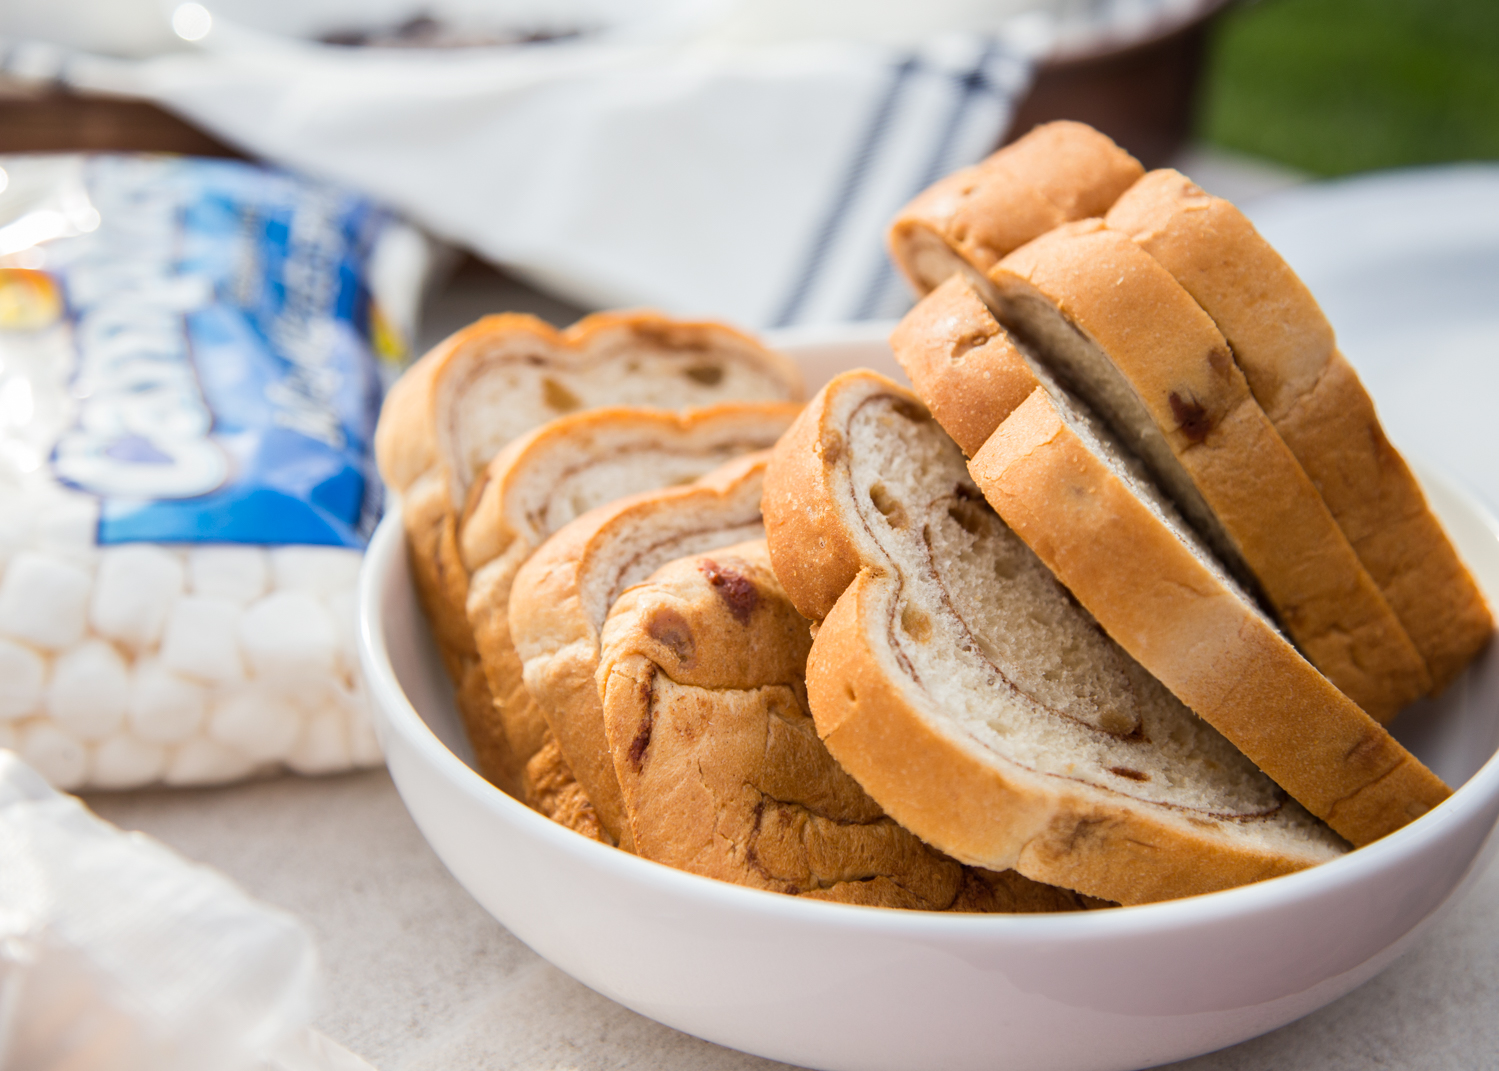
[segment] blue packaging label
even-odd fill
[[[239,162],[165,157],[99,156],[83,163],[83,183],[97,220],[92,230],[47,243],[44,270],[59,284],[72,357],[72,418],[57,438],[49,463],[57,480],[100,498],[99,543],[199,541],[363,547],[381,508],[371,449],[381,386],[371,346],[371,304],[364,276],[374,241],[390,218],[364,199],[345,191]]]

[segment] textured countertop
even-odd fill
[[[386,773],[377,771],[320,779],[287,778],[214,790],[160,790],[89,796],[88,801],[100,815],[124,828],[147,831],[194,859],[220,868],[257,897],[295,913],[311,927],[323,956],[327,998],[315,1026],[383,1071],[559,1071],[628,1068],[692,1071],[756,1071],[784,1066],[713,1045],[652,1022],[586,989],[539,958],[484,912],[447,872],[413,824]],[[1494,1066],[1499,1057],[1499,868],[1491,865],[1471,892],[1404,957],[1365,986],[1311,1016],[1263,1037],[1172,1067],[1192,1071],[1366,1071],[1377,1068],[1440,1071]]]

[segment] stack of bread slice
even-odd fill
[[[497,785],[577,832],[674,867],[751,887],[847,903],[953,911],[1052,911],[1159,901],[1222,889],[1311,867],[1392,832],[1443,802],[1450,790],[1382,727],[1413,699],[1442,690],[1489,639],[1493,619],[1304,286],[1237,210],[1170,171],[1153,173],[1087,126],[1053,123],[923,193],[892,226],[894,259],[923,297],[890,338],[915,393],[869,371],[842,374],[799,411],[800,380],[788,361],[729,329],[641,315],[594,316],[562,335],[526,317],[491,317],[439,346],[391,392],[377,442],[382,473],[401,494],[415,574],[482,770]]]
[[[1489,608],[1437,523],[1305,288],[1238,212],[1169,171],[1147,174],[1099,135],[1075,124],[1053,124],[918,198],[891,230],[892,253],[924,296],[890,340],[920,399],[867,372],[828,385],[777,448],[767,480],[766,525],[775,569],[801,612],[822,621],[810,654],[807,685],[814,718],[832,753],[894,818],[952,856],[1130,904],[1187,895],[1300,868],[1389,834],[1441,802],[1450,790],[1381,727],[1411,700],[1444,687],[1492,634]]]
[[[962,862],[994,869],[1015,868],[1030,878],[1128,904],[1212,891],[1312,866],[1346,851],[1345,845],[1155,679],[1078,604],[1047,567],[986,503],[959,450],[915,397],[874,372],[852,372],[826,386],[778,446],[767,481],[766,526],[775,569],[800,612],[819,621],[806,678],[812,713],[830,752],[898,822]],[[1073,505],[1063,497],[1054,503],[1066,522]]]
[[[520,793],[524,758],[511,753],[507,737],[497,728],[492,695],[467,610],[470,571],[462,552],[460,526],[472,487],[497,453],[510,442],[557,417],[606,405],[682,410],[734,401],[797,402],[804,396],[800,374],[790,361],[749,337],[720,324],[680,322],[653,313],[605,313],[588,317],[562,333],[534,317],[518,314],[490,315],[450,337],[409,368],[387,396],[376,435],[376,458],[385,483],[400,496],[415,584],[447,669],[457,688],[457,703],[486,773],[511,792]]]
[[[556,419],[504,447],[476,481],[460,524],[460,551],[470,581],[466,610],[494,704],[481,721],[467,727],[483,772],[494,783],[555,817],[558,806],[581,816],[576,806],[560,803],[570,792],[545,719],[523,684],[521,663],[509,636],[508,609],[515,574],[534,551],[568,522],[592,509],[633,493],[692,482],[734,457],[771,447],[789,425],[800,407],[787,401],[726,403],[680,413],[623,406],[591,410]],[[545,753],[536,770],[528,769],[533,759]]]
[[[1109,421],[1246,581],[1254,583],[1302,652],[1377,719],[1385,722],[1412,697],[1440,692],[1485,644],[1493,630],[1492,613],[1431,512],[1407,465],[1385,437],[1368,394],[1336,347],[1331,326],[1302,282],[1237,209],[1168,169],[1143,175],[1126,154],[1087,126],[1061,122],[1039,128],[977,167],[984,206],[994,214],[1034,220],[1037,199],[1064,206],[1052,228],[977,226],[974,205],[928,191],[906,208],[891,228],[891,253],[920,294],[936,290],[954,275],[965,276],[1007,330],[976,361],[964,360],[966,342],[954,336],[945,355],[912,356],[912,376],[971,456],[1026,386],[1024,373],[988,388],[1023,362],[1004,351],[1026,347],[1056,363],[1058,373]],[[1261,448],[1292,459],[1301,473],[1243,490],[1262,505],[1278,506],[1289,481],[1301,484],[1302,517],[1263,518],[1275,547],[1259,547],[1252,532],[1237,546],[1196,500],[1211,490],[1185,486],[1166,451],[1189,456],[1196,436],[1219,445],[1230,408],[1266,442],[1269,427],[1280,444]],[[1303,578],[1323,590],[1310,592],[1269,563],[1245,571],[1235,557],[1282,556],[1281,534],[1318,539],[1323,553],[1343,559],[1340,567],[1323,557],[1325,576]],[[1093,374],[1074,335],[1089,335],[1118,362],[1119,373]],[[934,344],[909,325],[904,331],[908,352]],[[1169,365],[1155,352],[1164,335],[1184,363]],[[1356,613],[1362,631],[1345,639],[1339,635],[1348,613]],[[973,233],[1006,234],[1020,241],[975,243]],[[924,312],[927,327],[945,320],[940,301]],[[1184,347],[1187,333],[1196,337],[1196,369]],[[1348,546],[1333,549],[1327,517]],[[1346,609],[1328,611],[1328,595]],[[1350,555],[1362,574],[1349,575]],[[1385,606],[1368,598],[1371,586]]]
[[[822,900],[923,910],[1029,912],[1079,910],[1107,904],[1009,871],[966,867],[938,852],[890,818],[834,760],[818,738],[808,713],[804,676],[810,633],[770,569],[759,504],[767,457],[763,452],[731,461],[693,483],[638,493],[594,508],[562,526],[521,564],[510,585],[507,618],[514,655],[523,663],[524,689],[546,721],[546,742],[528,766],[534,806],[575,830],[666,865],[742,885]]]

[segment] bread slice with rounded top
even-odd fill
[[[1055,911],[1100,906],[1073,892],[1031,881],[1017,874],[976,871],[943,856],[891,819],[834,760],[817,736],[806,702],[805,665],[811,641],[809,626],[780,589],[762,540],[675,560],[623,594],[610,611],[602,632],[598,679],[606,729],[636,851],[643,857],[698,874],[751,887],[843,903],[928,910]]]
[[[460,528],[463,564],[470,577],[467,613],[494,702],[479,724],[468,726],[471,738],[503,737],[494,754],[504,762],[491,768],[479,757],[486,776],[529,803],[538,798],[538,789],[526,776],[527,764],[541,751],[551,730],[523,683],[521,662],[509,637],[508,604],[516,572],[537,548],[565,524],[599,505],[647,490],[691,482],[739,455],[770,448],[790,424],[800,407],[792,403],[723,403],[682,413],[626,407],[595,409],[559,418],[511,442],[496,455],[474,484]],[[556,761],[540,764],[550,786],[559,775]]]
[[[458,543],[458,520],[472,481],[499,449],[511,440],[560,415],[604,405],[636,405],[680,410],[728,401],[800,401],[804,391],[799,373],[790,360],[725,325],[676,321],[652,312],[590,315],[563,332],[528,314],[487,316],[438,344],[406,371],[387,396],[375,437],[375,452],[382,478],[400,496],[414,581],[448,671],[460,688],[459,699],[469,723],[485,717],[490,698],[466,612],[468,577]],[[514,759],[495,753],[491,764],[514,766]],[[502,740],[487,741],[486,751],[501,747]]]
[[[1107,137],[1081,122],[1059,121],[1042,125],[979,163],[951,174],[922,192],[899,213],[890,228],[888,239],[891,257],[919,295],[929,292],[954,273],[984,273],[1011,251],[1064,222],[1101,215],[1144,172],[1141,164]]]
[[[1449,789],[1377,723],[1303,659],[1218,564],[1201,541],[1104,425],[1055,382],[1047,382],[1013,413],[968,464],[970,472],[990,503],[1091,613],[1110,636],[1304,806],[1356,846],[1369,843],[1420,816],[1449,796]]]
[[[836,378],[817,396],[775,451],[764,497],[768,543],[777,574],[799,609],[823,618],[809,656],[807,684],[813,718],[830,752],[889,814],[924,840],[963,862],[995,869],[1013,867],[1029,877],[1128,905],[1198,894],[1295,871],[1338,856],[1346,847],[1119,647],[982,499],[959,450],[912,395],[872,372],[852,372]],[[815,583],[796,564],[806,540],[841,548]],[[828,591],[845,585],[828,606]]]
[[[1424,662],[1307,476],[1259,407],[1215,324],[1161,265],[1126,236],[1094,220],[1064,225],[1011,254],[990,273],[985,301],[1032,360],[1051,369],[1144,461],[1152,476],[1238,577],[1256,585],[1297,647],[1342,690],[1381,721],[1430,688]]]
[[[1318,489],[1324,501],[1426,662],[1434,691],[1442,690],[1493,634],[1493,617],[1482,595],[1430,509],[1410,469],[1384,435],[1371,400],[1351,366],[1336,347],[1332,328],[1306,286],[1235,205],[1206,193],[1178,172],[1158,169],[1141,178],[1109,209],[1105,224],[1128,235],[1170,272],[1221,329],[1259,404]]]
[[[523,666],[523,683],[545,717],[567,763],[594,808],[606,835],[621,848],[632,849],[632,841],[605,729],[595,673],[598,666],[600,633],[611,606],[625,589],[644,580],[670,560],[764,536],[759,501],[767,455],[764,451],[730,461],[693,484],[646,492],[593,509],[564,526],[529,557],[516,573],[509,602],[510,637]]]

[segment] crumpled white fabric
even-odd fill
[[[91,814],[77,799],[53,791],[42,777],[9,751],[0,750],[0,1066],[10,1071],[186,1071],[252,1069],[355,1071],[369,1066],[308,1029],[318,993],[318,961],[309,933],[291,916],[255,902],[220,874],[188,862],[144,834],[124,833]]]
[[[674,23],[672,33],[604,36],[521,48],[445,51],[329,48],[240,36],[221,48],[130,61],[25,46],[8,48],[0,64],[12,73],[149,98],[257,156],[353,185],[384,200],[437,234],[585,306],[655,306],[673,314],[718,316],[754,328],[889,317],[910,301],[883,255],[883,231],[894,211],[935,178],[987,155],[1002,137],[1038,57],[1067,42],[1138,36],[1201,9],[1203,0],[1065,0],[1066,24],[1033,13],[975,32],[926,33],[909,11],[885,33],[859,33],[859,15],[845,15],[849,39],[832,39],[828,18],[801,17],[804,27],[776,30],[769,15],[745,25],[747,5],[728,4],[729,16]]]

